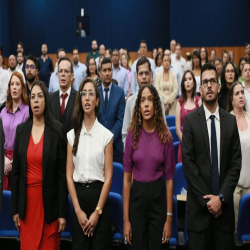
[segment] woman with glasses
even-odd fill
[[[234,199],[235,221],[235,228],[237,233],[238,214],[239,210],[239,205],[241,197],[245,194],[250,193],[250,170],[249,166],[250,158],[249,151],[250,153],[250,115],[246,112],[245,107],[245,100],[244,89],[241,83],[237,81],[233,83],[229,92],[228,104],[227,108],[227,112],[231,112],[231,114],[235,115],[240,139],[242,159],[242,164],[241,168],[240,177],[237,185],[234,192]]]
[[[66,225],[67,207],[67,195],[68,197],[66,178],[66,139],[64,136],[62,125],[53,118],[49,95],[45,84],[40,81],[35,81],[31,89],[29,110],[30,116],[28,120],[17,127],[13,161],[12,180],[12,211],[13,217],[17,230],[20,231],[21,245],[21,249],[33,249],[60,250],[60,245],[61,231],[63,231]]]
[[[29,116],[28,98],[26,94],[26,87],[22,75],[18,72],[14,72],[11,76],[8,85],[6,104],[6,107],[1,111],[0,116],[2,118],[5,137],[5,142],[4,146],[5,152],[4,178],[3,185],[3,190],[11,190],[11,176],[13,155],[14,143],[16,135],[16,129],[19,124],[27,120]]]
[[[87,68],[86,73],[88,78],[89,77],[91,78],[96,82],[97,86],[100,86],[102,82],[102,80],[98,74],[97,71],[97,67],[96,62],[94,57],[92,57],[88,60],[87,64]]]
[[[74,109],[73,118],[74,129],[68,132],[67,136],[68,140],[67,153],[67,170],[66,174],[69,193],[74,207],[72,215],[72,249],[88,249],[109,250],[111,246],[111,217],[108,202],[108,195],[111,187],[113,171],[113,134],[98,122],[97,118],[100,108],[100,96],[98,88],[94,80],[90,78],[85,78],[81,84],[77,95]]]
[[[178,90],[178,86],[177,79],[175,75],[172,71],[168,70],[170,69],[171,61],[171,57],[167,55],[163,55],[163,71],[158,73],[156,77],[155,84],[155,86],[159,94],[163,100],[165,107],[165,114],[168,115],[175,115],[176,109],[176,98]]]
[[[218,97],[218,101],[219,105],[222,109],[226,110],[227,106],[229,91],[233,82],[237,80],[238,78],[237,72],[232,62],[226,62],[223,67],[222,69],[221,78],[221,89]]]

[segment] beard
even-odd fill
[[[92,51],[95,52],[97,51],[97,48],[92,48]]]
[[[10,67],[11,71],[14,71],[16,68],[16,66],[12,67],[10,65],[9,69]]]
[[[34,82],[34,81],[36,78],[37,77],[29,73],[30,74],[26,75],[26,77],[27,81],[31,83]]]
[[[78,64],[79,59],[78,61],[78,59],[74,59],[74,63],[75,65]]]
[[[47,52],[42,52],[43,56],[46,56]]]

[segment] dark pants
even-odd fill
[[[164,225],[166,221],[166,187],[162,178],[156,181],[147,183],[143,182],[138,182],[134,180],[132,185],[130,197],[129,216],[132,229],[132,246],[127,249],[140,250],[155,250],[168,249],[168,245],[162,245],[162,236]]]
[[[72,250],[107,250],[111,249],[111,242],[112,238],[111,233],[111,217],[109,208],[108,201],[102,210],[104,212],[100,216],[96,227],[93,236],[87,237],[89,236],[85,235],[79,223],[76,214],[73,208],[72,221]],[[89,218],[96,208],[99,200],[103,184],[102,182],[97,181],[88,185],[88,187],[83,187],[80,183],[75,183],[76,191],[79,203],[81,208],[86,214],[88,218]]]
[[[188,244],[189,250],[198,250],[196,249],[203,250],[230,250],[234,249],[234,235],[232,232],[231,234],[225,233],[221,225],[220,219],[215,217],[211,215],[210,224],[208,228],[203,232],[199,233],[191,231],[188,231]]]

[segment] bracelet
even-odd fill
[[[173,217],[173,213],[171,213],[167,212],[167,215],[171,216],[172,217]]]

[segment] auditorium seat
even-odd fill
[[[179,142],[174,142],[174,146],[175,158],[175,164],[177,164],[178,160],[178,154]]]
[[[118,245],[123,243],[123,202],[122,197],[120,194],[112,192],[110,192],[109,195],[109,206],[111,214],[112,228],[113,230],[114,228],[114,233],[112,238],[113,246],[114,244],[118,244]]]
[[[11,213],[11,191],[4,190],[3,193],[2,205],[0,213],[0,238],[6,238],[19,239],[17,238],[21,235],[20,234],[17,230],[14,223],[12,214]]]
[[[111,192],[117,193],[121,195],[122,197],[123,187],[123,180],[124,170],[123,165],[119,163],[113,162],[113,174],[112,185],[110,191]]]
[[[166,116],[166,120],[168,127],[175,127],[175,116]]]
[[[184,176],[182,163],[178,163],[177,165],[176,163],[176,167],[174,177],[174,195],[182,194],[181,193],[181,189],[184,188],[187,190],[187,184],[186,180]]]
[[[68,212],[66,220],[66,226],[65,230],[61,233],[61,238],[62,240],[66,240],[71,241],[72,239],[72,234],[71,236],[72,228],[72,215],[73,207],[70,197],[69,193],[68,195]]]
[[[242,196],[240,201],[239,208],[239,213],[237,231],[237,235],[242,244],[249,243],[250,243],[250,193]]]
[[[176,127],[175,126],[173,127],[169,127],[169,129],[171,133],[173,138],[173,142],[175,142],[179,141],[179,139],[176,133]]]

